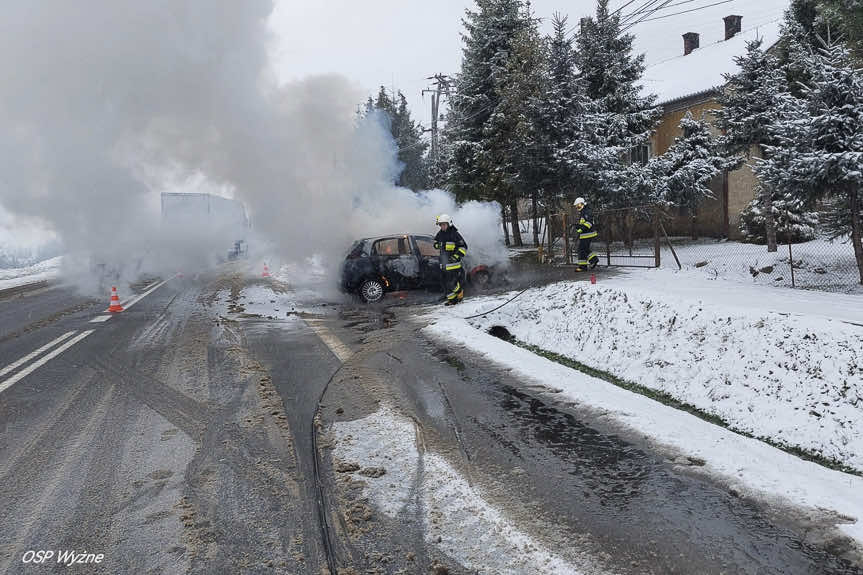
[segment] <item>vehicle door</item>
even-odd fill
[[[393,289],[409,289],[418,285],[420,272],[418,259],[414,253],[408,236],[395,236],[376,240],[372,246],[371,254],[377,261],[377,267]]]
[[[437,289],[442,286],[442,275],[440,265],[440,250],[434,248],[434,238],[430,236],[413,236],[420,261],[421,286]]]

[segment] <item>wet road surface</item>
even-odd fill
[[[625,430],[614,429],[599,414],[580,411],[465,352],[425,340],[416,314],[438,294],[396,294],[377,307],[337,301],[285,307],[296,294],[279,282],[246,279],[231,269],[201,277],[172,280],[129,310],[103,323],[89,323],[106,305],[58,288],[40,289],[0,301],[0,369],[68,331],[94,330],[89,336],[0,393],[0,573],[66,572],[63,566],[24,564],[22,558],[29,549],[71,549],[105,554],[104,563],[77,567],[78,572],[248,573],[326,573],[332,566],[345,572],[416,573],[529,572],[530,561],[553,557],[586,573],[863,573],[846,544],[826,527],[830,522],[748,501],[697,472],[699,461],[671,461]],[[355,424],[353,442],[363,447],[385,407],[402,420],[378,440],[390,446],[380,461],[353,466],[336,456],[345,445],[339,430]],[[508,529],[533,542],[518,558],[507,556],[505,545],[496,559],[469,541],[483,536],[483,546],[494,550]],[[411,504],[389,515],[370,490],[376,486],[401,492]],[[473,520],[462,508],[493,517],[503,534],[461,530]],[[273,312],[252,309],[263,292]]]

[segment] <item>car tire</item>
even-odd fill
[[[378,279],[370,279],[363,282],[360,287],[359,293],[363,301],[367,303],[374,303],[378,302],[383,298],[384,292],[384,286],[382,281]]]
[[[472,283],[477,286],[478,289],[487,289],[491,282],[491,274],[486,270],[480,270],[472,275]]]

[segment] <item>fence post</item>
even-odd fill
[[[794,267],[793,262],[792,248],[790,239],[789,235],[789,241],[788,245],[789,253],[789,262],[791,269],[791,278],[792,288],[796,288],[795,277]]]
[[[546,205],[545,215],[546,213],[546,225],[548,245],[547,254],[548,260],[553,263],[553,245],[554,241],[553,236],[553,230],[554,232],[553,224],[549,207]]]
[[[612,239],[612,234],[611,227],[609,223],[610,218],[606,216],[603,223],[603,228],[604,234],[606,238],[606,246],[607,264],[610,268],[611,264],[611,251],[610,247]]]
[[[565,251],[564,256],[565,264],[572,264],[572,258],[569,234],[569,215],[563,212],[562,217],[563,232],[564,244],[564,249]]]
[[[791,278],[792,288],[796,288],[795,274],[793,262],[792,246],[791,231],[791,225],[790,216],[787,208],[785,214],[786,218],[785,224],[786,232],[788,235],[787,239],[788,243],[789,259],[789,263],[791,270]]]
[[[654,240],[655,260],[655,267],[660,269],[661,263],[661,252],[660,235],[659,208],[655,206],[653,213]]]

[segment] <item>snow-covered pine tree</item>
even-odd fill
[[[773,101],[772,122],[767,128],[769,144],[764,144],[765,157],[755,159],[753,168],[763,187],[756,191],[756,198],[742,211],[739,227],[745,241],[763,244],[767,243],[763,195],[772,189],[771,206],[778,242],[795,243],[814,239],[819,219],[810,199],[813,195],[807,187],[809,181],[794,172],[798,156],[808,144],[804,131],[808,114],[802,92],[809,75],[807,62],[812,53],[804,30],[788,12],[783,27],[783,37],[779,58],[782,74],[775,77],[777,84]]]
[[[523,6],[521,14],[522,25],[517,29],[507,64],[507,74],[499,76],[503,83],[499,87],[501,102],[499,108],[502,113],[501,121],[510,125],[502,128],[499,132],[507,138],[507,151],[504,164],[499,168],[503,171],[509,194],[508,201],[514,246],[522,246],[522,240],[518,224],[519,218],[518,199],[531,197],[543,183],[543,171],[538,164],[540,141],[538,137],[533,110],[533,103],[542,93],[547,62],[544,43],[539,31],[539,21],[531,14],[529,1]]]
[[[555,207],[570,203],[573,194],[580,195],[582,188],[578,180],[588,166],[585,160],[590,143],[587,137],[589,130],[586,126],[591,120],[590,103],[586,98],[576,77],[572,40],[568,34],[569,25],[566,17],[556,13],[553,18],[553,34],[546,39],[547,64],[543,69],[541,90],[530,102],[530,112],[534,131],[533,136],[534,169],[539,187],[543,192],[540,199],[543,204]]]
[[[459,199],[500,200],[502,208],[506,203],[506,188],[505,173],[499,169],[506,159],[509,123],[500,109],[502,96],[501,90],[506,88],[509,58],[517,32],[522,25],[521,0],[477,0],[477,10],[467,10],[463,21],[464,31],[462,35],[464,46],[461,70],[454,83],[454,92],[450,99],[445,133],[452,152],[447,178],[450,188]]]
[[[718,99],[721,106],[716,112],[717,126],[725,132],[723,140],[728,154],[739,158],[740,165],[751,158],[752,147],[757,148],[759,156],[765,157],[765,147],[771,144],[770,126],[776,121],[776,98],[783,81],[782,74],[775,58],[764,52],[761,39],[747,43],[747,53],[734,59],[740,70],[736,75],[726,75],[727,86]],[[765,231],[769,252],[776,252],[776,230],[772,206],[773,192],[766,186],[762,186],[763,192],[760,197],[765,217]]]
[[[416,191],[427,188],[428,182],[426,160],[424,155],[429,144],[422,138],[423,130],[411,117],[404,94],[400,91],[391,97],[384,86],[381,86],[377,97],[374,101],[370,96],[365,105],[365,114],[378,110],[385,114],[389,122],[389,129],[398,150],[397,158],[402,167],[396,184]]]
[[[423,128],[411,118],[406,98],[402,92],[398,91],[395,104],[392,132],[398,147],[398,160],[404,167],[400,174],[399,185],[416,191],[426,189],[428,185],[428,172],[425,153],[430,144],[423,138]]]
[[[818,214],[810,209],[806,209],[804,201],[787,196],[775,197],[772,203],[776,225],[777,241],[783,244],[805,242],[814,239],[820,223]],[[766,244],[763,208],[760,199],[756,198],[744,209],[740,216],[739,229],[745,242],[760,244]]]
[[[683,136],[677,138],[670,148],[662,155],[651,159],[647,169],[655,183],[653,203],[683,207],[689,214],[694,238],[696,234],[695,223],[698,209],[705,198],[714,198],[713,193],[709,187],[710,182],[726,168],[727,162],[710,130],[708,124],[703,120],[695,120],[688,111],[679,124]]]
[[[861,282],[863,285],[863,199],[860,194],[863,187],[863,71],[854,65],[849,50],[843,45],[834,43],[808,59],[810,84],[803,89],[808,113],[808,118],[799,134],[801,143],[796,159],[789,171],[791,176],[807,181],[804,189],[811,191],[812,199],[823,199],[835,207],[837,212],[829,219],[838,226],[847,221],[846,231],[853,247]]]
[[[645,97],[641,95],[640,81],[644,71],[644,55],[633,56],[633,36],[622,31],[619,11],[609,11],[609,0],[598,0],[595,17],[582,19],[580,31],[576,38],[575,62],[585,94],[597,107],[596,112],[601,119],[589,127],[589,135],[594,144],[589,152],[592,165],[583,172],[584,194],[593,197],[594,204],[622,206],[631,202],[630,192],[635,183],[623,175],[631,173],[637,177],[638,166],[633,166],[627,171],[626,166],[632,164],[632,151],[647,144],[651,133],[661,115],[661,110],[654,107],[655,97]]]
[[[863,59],[863,0],[792,0],[789,10],[789,16],[795,20],[807,33],[812,42],[814,48],[818,49],[817,38],[833,40],[841,38],[848,46],[858,60]]]

